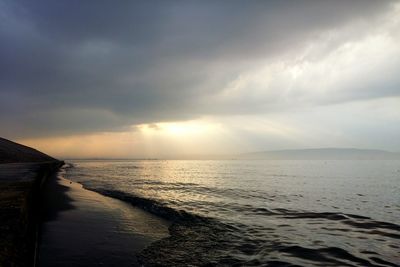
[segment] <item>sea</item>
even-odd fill
[[[82,184],[85,188],[125,201],[172,222],[169,228],[169,236],[153,243],[143,250],[138,257],[143,266],[377,266],[400,266],[400,160],[394,160],[230,160],[70,160],[65,166],[65,178]]]

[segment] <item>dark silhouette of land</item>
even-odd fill
[[[0,163],[15,163],[38,162],[55,161],[57,160],[37,150],[27,146],[22,145],[0,137]]]
[[[15,143],[6,139],[0,138],[0,266],[32,266],[34,262],[37,232],[40,215],[40,194],[41,188],[45,180],[60,167],[63,163],[41,152],[29,147]]]
[[[381,160],[400,159],[400,153],[395,153],[382,150],[366,149],[344,148],[318,148],[314,149],[285,150],[266,151],[256,152],[242,154],[237,158],[244,159],[256,159],[279,160]]]

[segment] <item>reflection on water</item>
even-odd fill
[[[67,173],[67,178],[83,183],[86,187],[132,203],[159,215],[176,221],[170,228],[171,236],[155,243],[142,252],[142,261],[148,264],[160,263],[178,265],[189,261],[195,264],[258,265],[285,266],[295,265],[314,266],[398,266],[400,262],[400,187],[400,161],[75,161]]]

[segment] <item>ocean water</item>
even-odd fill
[[[140,260],[146,266],[162,265],[175,266],[383,266],[400,266],[400,161],[320,161],[214,160],[210,161],[148,160],[131,161],[72,161],[66,167],[66,178],[81,183],[88,189],[129,202],[150,212],[173,221],[169,229],[170,236],[153,243],[138,255]]]

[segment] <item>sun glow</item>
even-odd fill
[[[123,132],[107,132],[101,133],[69,136],[26,139],[18,140],[19,142],[33,147],[59,158],[73,158],[75,157],[84,158],[164,158],[178,156],[183,158],[190,155],[220,154],[232,152],[233,144],[238,142],[230,132],[222,124],[212,120],[202,120],[198,120],[175,122],[161,122],[146,124],[134,125],[129,131]]]
[[[220,128],[220,125],[202,121],[188,121],[186,122],[164,122],[149,124],[142,124],[137,126],[140,131],[145,135],[158,135],[156,134],[172,137],[190,137],[197,136],[212,133],[216,131]]]

